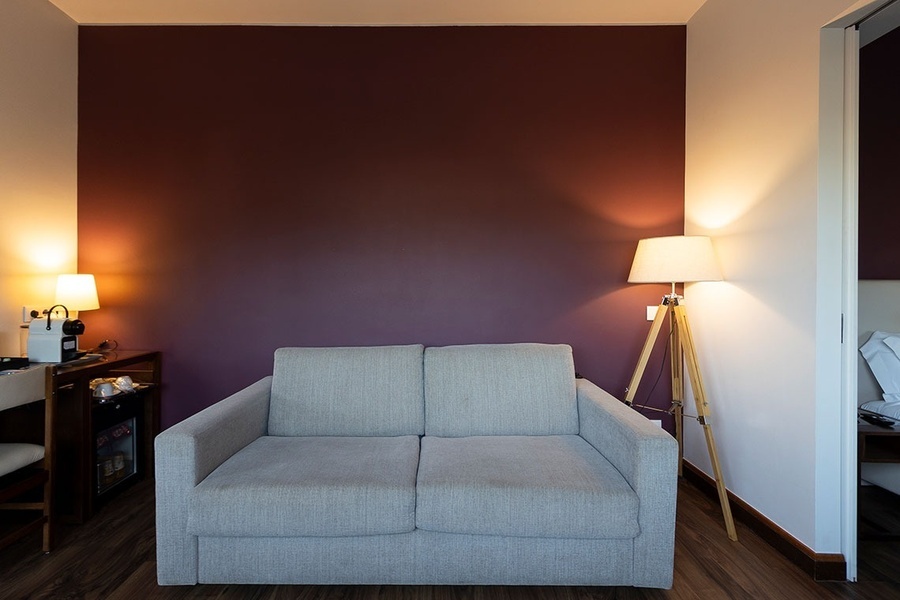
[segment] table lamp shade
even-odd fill
[[[722,280],[722,274],[716,259],[710,238],[705,236],[669,236],[643,239],[639,241],[630,273],[628,279],[629,283],[677,283]]]
[[[58,276],[55,302],[64,306],[68,309],[74,311],[91,310],[100,308],[94,276],[90,274],[63,274]]]

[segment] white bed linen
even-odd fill
[[[876,379],[885,394],[900,394],[900,356],[895,348],[900,348],[900,338],[898,334],[881,331],[875,331],[859,350]]]
[[[896,402],[888,402],[879,400],[863,403],[859,408],[880,414],[900,421],[900,401]]]

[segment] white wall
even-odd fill
[[[52,299],[56,273],[75,271],[77,246],[77,25],[47,0],[1,0],[0,5],[0,168],[0,356],[19,355],[19,326],[22,304],[47,305]]]
[[[708,0],[688,24],[686,143],[686,233],[712,235],[728,282],[689,285],[686,293],[713,413],[713,422],[726,482],[733,492],[817,553],[841,552],[840,261],[841,257],[840,194],[837,205],[821,206],[818,185],[820,29],[854,3],[850,0],[808,2]],[[700,426],[688,424],[686,431],[686,458],[711,473]]]

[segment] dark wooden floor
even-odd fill
[[[875,486],[860,487],[858,503],[861,519],[859,525],[860,541],[858,549],[858,578],[862,581],[882,581],[896,583],[900,590],[900,496]]]
[[[143,482],[120,496],[84,526],[62,529],[58,546],[50,555],[42,555],[37,534],[0,551],[0,599],[91,599],[114,600],[173,599],[322,600],[359,599],[487,600],[526,599],[542,600],[743,599],[825,600],[832,599],[900,599],[900,582],[889,580],[900,573],[900,554],[876,550],[882,561],[876,569],[862,570],[860,583],[816,583],[741,524],[737,524],[740,542],[729,542],[720,523],[720,508],[688,482],[682,482],[679,489],[674,588],[666,591],[629,588],[416,586],[410,587],[350,586],[237,586],[203,585],[187,587],[157,587],[155,580],[154,502],[152,482]]]

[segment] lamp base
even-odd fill
[[[626,390],[625,404],[631,407],[663,322],[668,315],[671,329],[670,350],[673,401],[671,410],[675,416],[676,437],[679,448],[679,476],[683,459],[683,437],[682,432],[684,389],[683,370],[687,367],[697,413],[697,421],[702,425],[722,509],[728,538],[736,542],[737,536],[710,420],[709,404],[699,367],[696,351],[683,299],[674,292],[674,283],[672,293],[663,297],[655,316],[634,373]]]

